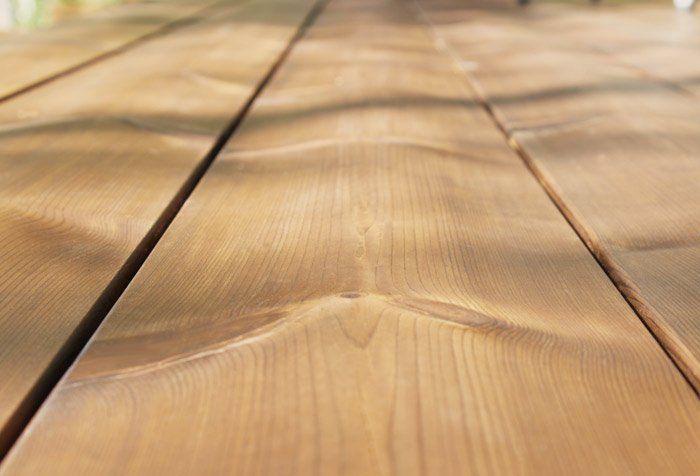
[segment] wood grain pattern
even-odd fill
[[[691,388],[643,326],[487,116],[472,99],[449,59],[437,52],[426,27],[405,4],[389,1],[335,0],[293,50],[220,157],[213,164],[66,379],[56,389],[7,459],[1,475],[51,474],[468,474],[693,474],[699,470],[700,407]]]
[[[3,36],[0,41],[0,53],[2,72],[0,76],[0,100],[27,88],[127,45],[144,39],[175,24],[205,7],[207,3],[180,0],[167,2],[151,1],[121,5],[97,11],[76,19],[66,21],[46,30],[24,33],[10,33]]]
[[[168,208],[230,121],[246,104],[258,85],[281,55],[311,7],[310,0],[232,2],[210,12],[211,16],[199,23],[186,27],[87,69],[5,102],[0,108],[0,261],[2,268],[0,283],[0,435],[7,441],[31,405],[46,376],[74,343],[75,335],[99,313],[104,300],[135,253],[141,253],[140,245],[161,227]]]
[[[606,55],[582,46],[562,33],[554,43],[543,28],[532,28],[527,19],[509,11],[493,12],[464,8],[451,1],[452,8],[442,9],[425,2],[441,37],[461,60],[514,142],[525,152],[536,172],[645,321],[684,370],[696,389],[700,389],[700,214],[700,113],[699,102],[675,91]]]

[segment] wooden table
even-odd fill
[[[12,79],[0,80],[0,299],[0,474],[699,474],[700,465],[700,98],[693,76],[700,62],[697,15],[679,18],[658,7],[602,8],[431,0],[225,0],[215,3],[141,3],[101,11],[104,25],[92,17],[17,41],[12,34],[0,40],[12,63]],[[29,61],[28,46],[78,41],[94,33],[98,41]],[[108,22],[124,14],[124,29]],[[662,32],[683,22],[670,38]]]

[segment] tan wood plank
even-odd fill
[[[514,142],[525,152],[537,174],[657,337],[676,360],[696,388],[700,390],[700,260],[700,109],[696,101],[638,73],[608,55],[583,47],[562,33],[553,41],[545,28],[533,28],[527,17],[516,14],[513,9],[495,12],[459,7],[455,1],[445,10],[425,1],[437,30],[478,86]]]
[[[146,43],[128,52],[4,102],[0,107],[0,260],[3,270],[0,279],[0,426],[3,445],[9,443],[59,363],[77,343],[75,339],[99,314],[132,261],[163,224],[173,202],[227,125],[249,100],[260,82],[279,58],[312,6],[310,0],[262,0],[250,2],[231,2],[211,11],[205,20]]]
[[[0,88],[0,100],[99,57],[164,31],[215,2],[177,1],[149,1],[121,5],[92,12],[82,17],[65,21],[45,30],[7,34],[0,37],[0,57],[1,61]]]
[[[567,37],[587,46],[611,54],[618,60],[635,67],[650,78],[666,83],[669,87],[700,97],[700,16],[696,14],[680,13],[668,4],[641,7],[633,4],[625,8],[568,8],[561,5],[539,5],[528,11],[530,26],[540,28],[551,37]]]
[[[427,28],[404,3],[359,0],[336,0],[327,7],[257,100],[244,123],[200,183],[66,379],[56,389],[7,460],[0,474],[149,474],[693,474],[699,470],[700,409],[693,390],[643,326],[482,109],[473,100],[449,59],[435,50]]]

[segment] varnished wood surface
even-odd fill
[[[0,99],[4,98],[95,58],[147,37],[187,19],[192,14],[215,2],[187,1],[152,1],[127,4],[96,11],[79,18],[67,20],[43,31],[10,33],[0,37]]]
[[[208,18],[66,77],[0,104],[0,243],[0,297],[0,426],[3,445],[17,428],[55,364],[77,343],[72,340],[98,313],[133,256],[143,252],[140,244],[161,226],[168,207],[211,148],[222,131],[247,102],[258,85],[278,59],[310,9],[311,2],[304,0],[231,2],[211,11]]]
[[[699,469],[700,408],[691,388],[641,323],[467,89],[448,57],[435,51],[433,39],[409,3],[334,0],[295,47],[232,140],[212,166],[72,370],[47,401],[2,467],[2,474],[409,474],[695,474]]]
[[[462,61],[462,67],[473,79],[505,129],[530,160],[533,168],[646,322],[683,369],[696,388],[700,390],[700,213],[700,101],[654,80],[610,55],[585,47],[562,31],[553,42],[542,16],[536,16],[538,28],[512,10],[492,11],[470,9],[450,0],[442,5],[422,2],[449,50]]]

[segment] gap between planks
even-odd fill
[[[4,429],[0,429],[0,464],[41,406],[81,354],[106,316],[128,286],[210,166],[246,116],[252,105],[285,60],[294,46],[330,0],[320,0],[312,7],[279,57],[260,81],[253,93],[242,108],[218,137],[211,149],[185,182],[146,235],[98,298],[81,323],[76,328],[52,361],[39,378],[20,406],[10,419]],[[24,89],[23,92],[79,69],[135,46],[142,41],[142,39],[129,43],[128,47],[113,51]],[[197,12],[193,17],[220,5],[226,1],[212,4]],[[184,26],[191,23],[181,19],[169,25]],[[172,31],[173,27],[153,32],[153,36]]]
[[[486,95],[479,86],[478,81],[464,66],[459,56],[437,30],[435,26],[417,0],[412,0],[419,17],[427,26],[435,42],[436,47],[450,58],[455,66],[464,76],[468,85],[478,102],[502,134],[507,144],[517,155],[579,238],[591,255],[607,276],[644,326],[674,365],[695,394],[700,398],[700,388],[693,382],[692,371],[681,356],[674,353],[674,347],[667,342],[662,330],[651,317],[646,317],[645,306],[627,289],[629,280],[622,269],[597,246],[595,241],[582,222],[561,197],[556,188],[556,184],[551,182],[539,168],[518,141],[508,130],[506,126],[494,111]],[[609,57],[640,74],[644,79],[655,83],[687,98],[698,99],[693,92],[632,63],[622,60],[612,53],[602,48],[591,47],[593,51]]]

